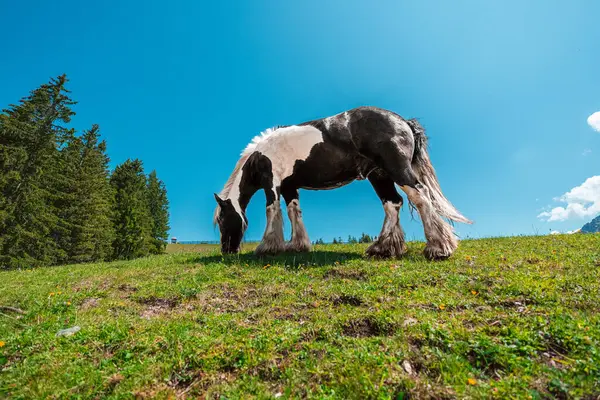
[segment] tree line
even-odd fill
[[[66,88],[67,78],[62,75],[39,87],[15,104],[10,105],[0,113],[0,270],[132,258],[164,252],[169,228],[168,198],[165,186],[154,170],[146,176],[141,160],[129,159],[110,171],[106,143],[101,137],[98,124],[79,134],[69,126],[75,104]]]
[[[355,236],[349,235],[347,241],[345,242],[349,244],[366,243],[370,243],[377,239],[375,238],[377,237],[372,237],[368,234],[362,233],[362,234],[358,240]],[[332,244],[343,244],[344,242],[341,237],[337,237],[339,238],[333,238]],[[325,244],[324,240],[321,237],[314,242],[314,244]]]

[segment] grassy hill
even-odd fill
[[[473,240],[463,241],[455,257],[443,262],[427,263],[421,254],[424,243],[409,243],[409,254],[404,260],[373,262],[363,258],[364,245],[325,245],[306,255],[292,255],[260,260],[249,254],[225,258],[210,248],[201,248],[199,253],[182,253],[180,248],[171,254],[128,262],[71,266],[0,273],[0,333],[0,397],[23,399],[46,398],[183,398],[204,395],[208,398],[283,398],[306,397],[329,398],[448,398],[596,398],[600,393],[600,236],[591,234]],[[72,336],[56,337],[58,330],[76,325],[82,329]],[[23,309],[23,315],[5,306]]]

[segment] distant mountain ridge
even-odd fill
[[[598,216],[588,223],[587,223],[581,228],[581,232],[586,233],[595,233],[600,232],[600,215]]]

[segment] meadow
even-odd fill
[[[169,247],[169,254],[127,261],[0,272],[0,398],[22,399],[69,398],[91,399],[248,398],[404,399],[409,398],[597,398],[600,394],[600,234],[567,235],[464,240],[453,257],[443,262],[427,262],[421,254],[424,243],[410,242],[408,254],[401,260],[372,261],[362,256],[366,245],[321,245],[308,254],[257,258],[247,249],[240,255],[223,257],[214,246]],[[57,336],[57,331],[76,326],[81,329],[71,336]]]

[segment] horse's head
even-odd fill
[[[222,253],[238,253],[243,236],[246,224],[245,215],[241,215],[234,207],[230,199],[224,200],[215,194],[215,198],[219,206],[217,218],[221,239],[220,238]]]

